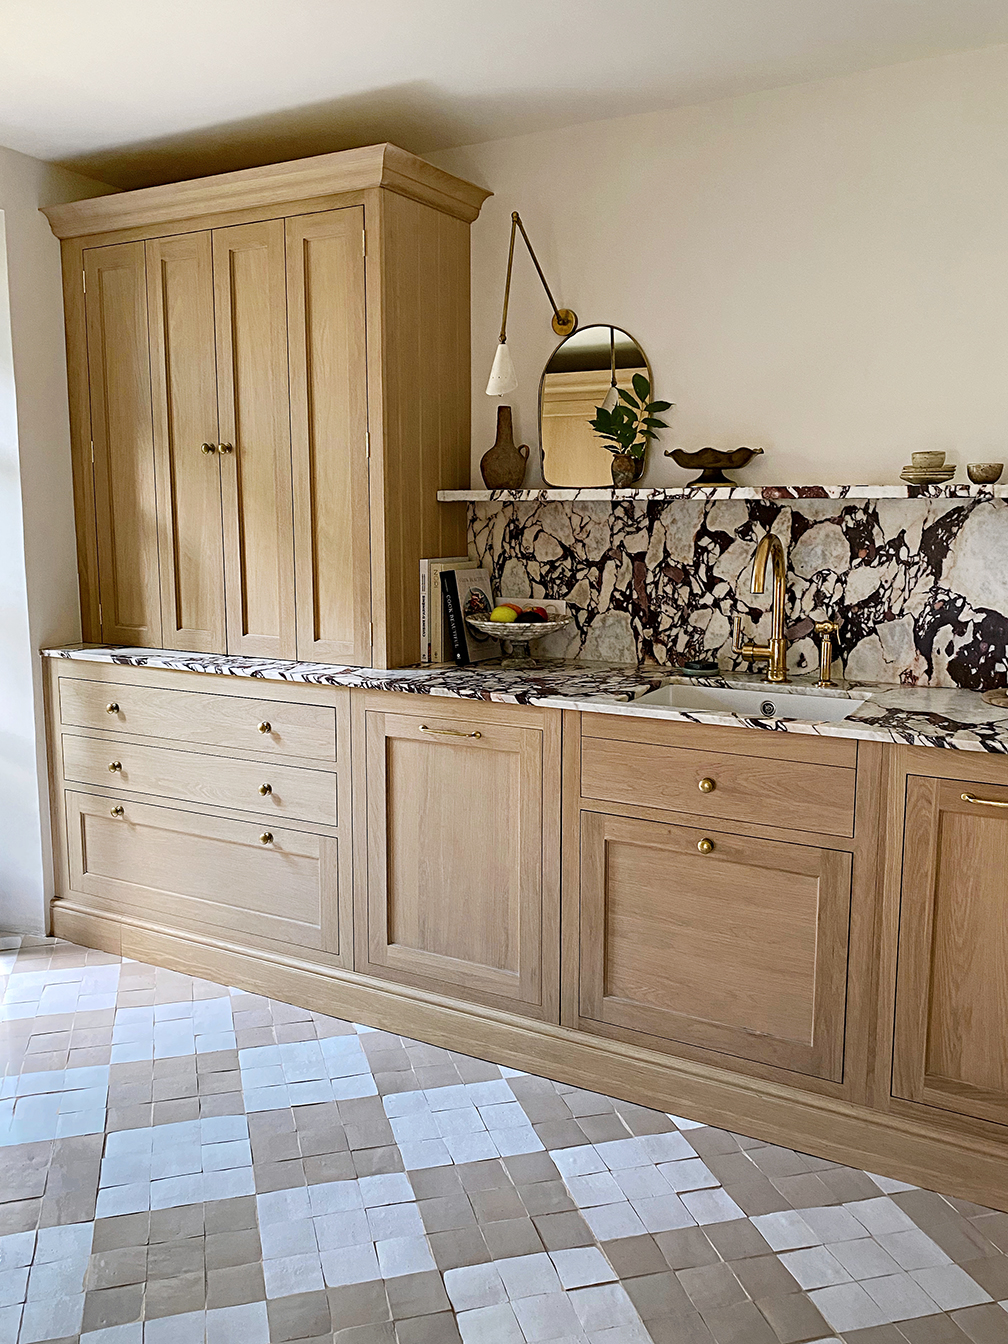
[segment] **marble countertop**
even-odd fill
[[[826,695],[862,701],[849,717],[837,722],[816,722],[811,719],[753,719],[730,713],[690,711],[637,703],[647,693],[669,683],[756,689],[768,687],[759,677],[733,673],[693,679],[666,668],[515,659],[457,668],[445,664],[391,670],[109,646],[75,646],[43,650],[43,656],[120,665],[192,671],[208,674],[402,692],[658,718],[767,731],[787,732],[1002,754],[1008,754],[1008,710],[989,706],[977,692],[934,688],[841,683],[831,691],[820,691],[809,678],[790,683],[786,690],[800,699],[802,695]],[[774,687],[771,692],[779,699],[782,688]]]
[[[791,500],[830,499],[834,500],[1008,498],[1008,484],[976,485],[966,481],[930,485],[911,485],[904,483],[881,485],[760,485],[734,484],[726,486],[639,486],[620,488],[603,486],[574,488],[549,486],[529,489],[479,489],[440,490],[437,497],[440,502],[494,503],[575,501],[582,502],[668,501],[681,499],[786,501]]]

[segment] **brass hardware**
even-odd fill
[[[106,712],[110,714],[117,714],[119,711],[119,705],[115,702],[111,702],[106,705]]]
[[[973,794],[964,791],[961,795],[962,801],[973,804],[1008,809],[1008,802],[981,798]]]
[[[714,791],[716,787],[716,784],[714,780],[708,777],[704,777],[699,781],[698,788],[703,793],[710,793]]]
[[[209,455],[216,453],[217,449],[216,445],[205,441],[201,446],[202,454]]]
[[[500,337],[500,343],[506,342],[506,327],[516,231],[520,231],[553,310],[552,326],[557,335],[565,338],[574,333],[578,325],[577,315],[571,310],[558,308],[555,302],[518,212],[514,211],[512,215],[512,223]]]
[[[713,842],[709,837],[703,837],[698,841],[697,848],[700,853],[706,855],[712,853],[715,847]]]
[[[273,833],[267,831],[262,833],[259,838],[262,845],[272,845],[274,841]]]
[[[218,443],[218,452],[224,455],[232,453],[233,449],[233,445],[229,443]]]
[[[110,815],[114,818],[122,818],[124,815],[124,807],[121,805],[117,805],[110,809]]]
[[[264,783],[259,786],[258,791],[261,795],[266,796],[272,794],[272,785],[268,783]]]
[[[768,646],[744,642],[742,632],[742,616],[736,615],[733,619],[733,652],[749,661],[768,660],[766,680],[772,683],[788,683],[786,660],[788,641],[784,633],[784,611],[786,595],[787,565],[783,545],[776,535],[767,532],[760,541],[753,560],[751,590],[754,594],[762,594],[765,589],[766,566],[769,558],[772,564],[773,586],[771,637]]]
[[[122,771],[122,766],[120,761],[116,760],[109,763],[108,770],[113,773]]]
[[[425,724],[421,724],[418,729],[422,732],[444,735],[447,735],[479,739],[482,735],[480,731],[466,732],[461,730],[439,729],[432,728]]]
[[[268,721],[263,721],[258,724],[258,731],[263,734],[271,733],[271,723]]]
[[[815,633],[820,636],[820,653],[819,678],[816,684],[819,688],[835,686],[831,678],[832,652],[832,636],[839,631],[839,623],[834,621],[823,621],[815,624],[814,629]]]

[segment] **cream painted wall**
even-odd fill
[[[1008,460],[1008,47],[996,47],[693,107],[484,144],[431,156],[444,168],[495,190],[473,229],[473,483],[480,484],[478,460],[492,441],[496,405],[483,394],[499,328],[511,209],[519,209],[558,302],[575,308],[582,322],[613,321],[635,334],[651,358],[658,394],[677,403],[662,447],[757,444],[767,451],[742,477],[758,483],[881,483],[894,481],[913,449],[942,448],[956,461]],[[548,304],[527,256],[516,254],[508,338],[521,386],[510,396],[521,440],[537,443],[536,407],[539,373],[553,345]],[[682,483],[685,474],[658,451],[649,463],[646,484]]]
[[[59,245],[38,206],[103,193],[109,188],[0,147],[0,561],[0,928],[41,932],[45,923],[45,896],[53,888],[39,647],[80,639],[80,626],[70,458]]]

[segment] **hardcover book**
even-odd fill
[[[436,664],[453,661],[452,647],[446,637],[443,620],[443,603],[440,578],[444,569],[469,569],[475,567],[475,563],[466,556],[432,559],[420,559],[420,662]]]
[[[482,634],[467,624],[466,617],[488,620],[494,607],[493,593],[489,572],[483,568],[442,570],[441,579],[444,602],[444,618],[450,640],[452,656],[459,666],[502,656],[499,639]]]

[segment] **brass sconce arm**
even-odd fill
[[[570,309],[558,308],[532,246],[518,212],[514,211],[511,216],[512,222],[507,270],[500,335],[499,339],[502,344],[506,341],[506,327],[515,242],[516,230],[520,230],[523,239],[553,310],[552,326],[558,336],[567,337],[577,329],[578,321],[577,315]]]

